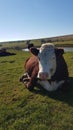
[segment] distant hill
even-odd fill
[[[50,42],[48,41],[53,42],[64,41],[68,41],[73,40],[73,34],[69,35],[65,35],[61,36],[49,37],[36,39],[22,40],[12,41],[0,42],[1,43],[12,43],[16,42],[14,43],[18,42],[16,43],[25,42],[30,42],[38,40],[38,41],[45,42],[43,41],[48,42]]]
[[[70,40],[68,41],[73,40],[73,34],[71,35],[69,35],[59,36],[47,38],[44,39],[46,40],[50,40],[54,42],[59,41],[66,41]]]
[[[37,39],[23,40],[14,41],[0,42],[0,48],[4,48],[3,47],[5,48],[9,48],[18,49],[16,50],[21,49],[27,47],[27,45],[31,43],[38,47],[38,46],[42,46],[40,45],[47,42],[52,42],[57,46],[73,46],[73,34],[69,35],[66,35],[53,37],[41,38]]]

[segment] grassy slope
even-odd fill
[[[67,62],[69,71],[70,79],[70,88],[68,92],[64,93],[60,91],[49,93],[45,91],[37,89],[37,88],[32,92],[30,92],[25,88],[23,84],[19,82],[19,77],[24,73],[24,69],[23,66],[24,62],[30,54],[27,52],[25,53],[21,51],[17,51],[13,50],[11,51],[17,54],[16,55],[3,57],[0,57],[0,130],[43,130],[67,130],[72,130],[73,128],[73,53],[68,53],[64,54],[64,56]]]
[[[12,48],[19,49],[27,47],[28,40],[30,42],[28,43],[32,43],[36,46],[41,46],[41,43],[49,42],[52,42],[56,45],[61,46],[73,46],[73,35],[66,35],[64,36],[53,37],[47,38],[45,38],[41,39],[43,38],[39,39],[26,40],[18,41],[11,41],[9,42],[10,41],[6,42],[1,43],[0,41],[0,48]],[[43,41],[44,42],[42,42],[42,41]]]
[[[0,48],[11,48],[20,49],[28,47],[27,46],[27,45],[25,41],[23,42],[19,42],[21,43],[16,42],[12,43],[4,43],[0,44],[3,46],[0,46]],[[73,46],[73,40],[69,40],[71,41],[60,41],[56,42],[58,41],[53,42],[55,45],[60,46]],[[35,40],[33,41],[32,39],[31,43],[32,43],[36,46],[41,46],[41,41],[39,40]],[[45,41],[46,41],[46,40],[45,39]]]
[[[54,42],[55,45],[60,46],[69,46],[73,47],[73,40],[71,41],[64,41]]]

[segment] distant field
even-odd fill
[[[67,53],[64,54],[64,57],[67,63],[69,72],[70,82],[69,89],[67,92],[63,93],[63,92],[58,90],[58,91],[50,93],[43,90],[39,90],[35,85],[35,88],[33,92],[29,92],[22,83],[19,82],[20,75],[21,76],[24,72],[24,63],[27,58],[31,55],[29,52],[23,52],[19,50],[11,49],[6,50],[12,53],[15,53],[16,55],[1,57],[0,58],[0,130],[73,130],[73,52]]]
[[[7,43],[1,44],[2,46],[0,48],[7,48],[18,49],[16,50],[26,48],[27,46],[26,42],[22,42],[18,43]],[[73,48],[73,41],[66,41],[60,42],[61,41],[57,42],[52,42],[57,46],[72,46]],[[39,41],[33,41],[35,42],[30,42],[32,43],[36,46],[41,46],[41,42]]]
[[[60,46],[69,46],[73,47],[73,41],[60,41],[58,42],[54,42],[55,45]]]
[[[20,49],[26,48],[28,43],[32,43],[36,46],[39,47],[37,46],[41,46],[42,43],[51,42],[55,44],[57,46],[73,46],[73,35],[69,35],[67,36],[63,36],[50,38],[36,39],[28,40],[16,41],[12,41],[8,42],[10,41],[6,42],[0,43],[0,48],[10,48],[19,50]]]

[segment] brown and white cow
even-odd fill
[[[63,56],[64,50],[60,48],[57,48],[53,45],[55,44],[49,43],[44,43],[46,44],[41,44],[43,45],[39,48],[41,49],[34,48],[36,47],[31,47],[30,50],[33,55],[28,59],[27,60],[25,63],[25,71],[26,71],[24,75],[20,78],[20,81],[24,83],[29,90],[31,90],[35,87],[33,86],[37,86],[38,83],[41,87],[42,87],[48,91],[54,91],[58,89],[58,88],[66,83],[67,83],[68,79],[68,70],[67,65],[65,61]]]

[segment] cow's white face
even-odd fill
[[[54,74],[56,70],[56,61],[55,48],[53,44],[51,43],[45,43],[47,44],[43,44],[40,49],[38,55],[39,63],[39,67],[38,78],[42,79],[43,80],[51,79],[51,78]]]

